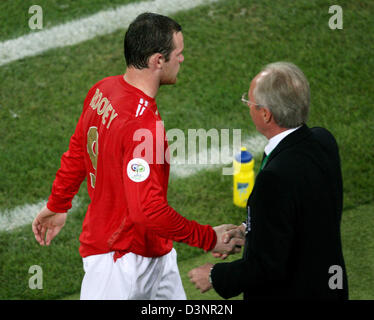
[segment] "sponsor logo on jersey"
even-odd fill
[[[147,179],[150,173],[150,169],[149,164],[143,159],[139,158],[135,158],[130,161],[129,162],[127,166],[127,174],[130,179],[131,180],[135,182],[141,182]]]
[[[146,108],[148,105],[148,101],[143,99],[144,98],[140,98],[138,106],[135,117],[141,116],[144,112]]]

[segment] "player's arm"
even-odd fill
[[[152,145],[148,147],[153,151],[152,161],[136,158],[134,158],[134,151],[140,143],[131,139],[136,128],[132,128],[129,124],[127,128],[126,141],[124,144],[125,151],[123,161],[123,180],[126,197],[131,220],[135,223],[144,225],[162,237],[179,242],[183,242],[189,245],[201,248],[208,251],[218,248],[221,252],[231,252],[235,246],[231,244],[222,245],[222,239],[225,228],[217,228],[214,230],[210,225],[202,225],[194,221],[188,220],[173,209],[167,202],[165,188],[166,188],[165,181],[164,165],[156,163],[156,153],[157,143],[154,130]],[[144,142],[141,143],[145,146]]]
[[[71,207],[72,200],[77,192],[78,192],[81,184],[85,178],[86,174],[82,137],[81,128],[81,124],[82,116],[78,123],[75,131],[70,140],[69,147],[67,151],[62,155],[60,168],[58,170],[54,182],[53,182],[51,194],[48,200],[47,208],[56,213],[63,213],[68,211]]]
[[[73,198],[78,191],[81,183],[85,177],[84,161],[80,146],[79,127],[79,122],[75,132],[71,138],[68,151],[64,153],[61,159],[61,165],[56,174],[56,177],[53,183],[51,194],[46,205],[36,216],[32,224],[32,229],[36,239],[40,245],[49,245],[54,237],[60,232],[65,223],[67,215],[66,212],[72,207],[71,203]]]
[[[62,155],[60,168],[58,170],[52,186],[52,191],[47,204],[47,208],[53,212],[60,213],[67,212],[72,206],[72,201],[74,197],[79,190],[81,184],[86,176],[84,141],[83,130],[83,119],[85,111],[92,97],[95,88],[93,86],[89,91],[85,99],[82,113],[76,127],[75,131],[70,140],[68,150]]]
[[[168,204],[163,194],[163,187],[159,180],[161,169],[159,165],[140,162],[136,159],[131,164],[132,158],[125,160],[125,171],[128,166],[136,165],[145,167],[149,171],[149,175],[144,181],[138,182],[132,181],[126,171],[123,178],[126,192],[126,197],[131,220],[135,223],[144,225],[162,237],[179,242],[183,242],[203,249],[209,251],[213,249],[216,243],[216,235],[213,229],[207,225],[201,225],[194,221],[190,221],[179,214],[171,207]]]
[[[64,225],[67,217],[66,212],[72,207],[71,203],[73,198],[78,191],[80,186],[86,175],[84,160],[82,136],[81,130],[83,114],[83,111],[74,133],[70,140],[68,151],[63,154],[61,158],[61,165],[56,174],[52,187],[52,191],[45,207],[38,213],[33,222],[32,229],[36,239],[41,245],[49,245],[52,240],[60,231]],[[86,97],[83,110],[92,95],[92,88]]]

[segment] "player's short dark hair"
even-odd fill
[[[147,68],[149,57],[155,53],[160,53],[164,55],[166,61],[168,61],[170,54],[174,48],[173,34],[182,30],[181,26],[171,18],[162,15],[151,13],[143,13],[136,18],[129,26],[124,39],[124,54],[128,68],[130,66],[140,69]]]

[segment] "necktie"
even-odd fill
[[[271,153],[271,151],[267,156],[264,151],[263,159],[261,164],[260,171],[263,169],[266,164],[269,157]]]
[[[262,161],[260,162],[263,162],[266,156],[266,155],[265,151],[263,154]]]

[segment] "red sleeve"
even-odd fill
[[[211,226],[207,225],[202,225],[194,221],[190,221],[181,215],[168,205],[167,198],[167,175],[164,168],[169,164],[156,164],[156,137],[154,129],[146,129],[151,137],[148,144],[138,141],[133,141],[132,137],[136,129],[133,125],[127,125],[124,143],[123,170],[123,180],[130,219],[135,223],[144,225],[162,237],[193,246],[209,251],[213,249],[217,241],[215,232]],[[149,147],[153,151],[153,155],[147,158],[134,158],[134,151],[141,142],[143,146]]]
[[[47,203],[47,208],[52,211],[58,213],[67,212],[72,206],[72,201],[74,197],[79,190],[81,184],[86,176],[86,170],[85,166],[82,130],[82,124],[85,107],[92,95],[92,90],[90,90],[85,100],[83,110],[74,133],[71,137],[68,150],[62,155],[60,168],[58,170],[52,186],[52,191]]]

